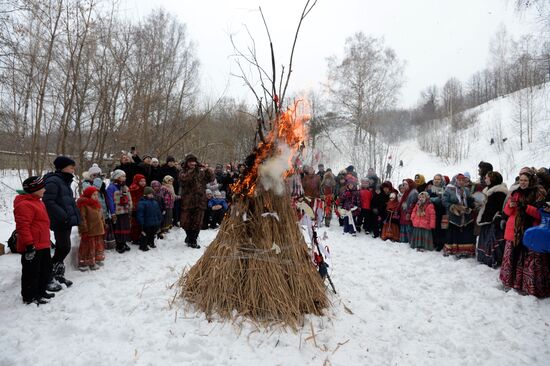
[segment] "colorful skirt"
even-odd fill
[[[414,249],[416,248],[418,249],[433,250],[434,248],[432,234],[432,230],[428,229],[413,227],[411,235],[409,239],[410,247]]]
[[[131,226],[129,214],[120,214],[122,215],[117,215],[117,219],[114,225],[114,232],[116,243],[125,243],[130,241],[130,230]]]
[[[500,274],[500,279],[506,287],[513,288],[523,293],[541,298],[550,297],[550,254],[544,253],[537,253],[528,249],[528,248],[521,244],[514,246],[512,241],[506,241]]]
[[[133,243],[139,243],[141,237],[141,233],[142,229],[137,220],[137,213],[138,212],[134,211],[131,216],[130,235],[130,237]]]
[[[105,245],[105,249],[114,249],[116,245],[116,240],[114,230],[114,226],[111,219],[107,219],[106,222],[106,227],[104,239]]]
[[[497,268],[501,264],[505,246],[505,242],[503,238],[503,231],[491,224],[481,226],[477,249],[476,253],[478,261],[492,268]]]
[[[399,242],[406,243],[408,243],[411,235],[412,229],[412,225],[409,225],[405,224],[400,226],[400,229]]]
[[[475,257],[476,239],[473,232],[474,228],[473,222],[465,226],[459,227],[450,223],[448,230],[448,238],[447,242],[444,246],[443,251],[444,255],[455,255],[465,257]]]
[[[384,240],[399,241],[400,237],[400,232],[399,225],[395,223],[391,222],[385,222],[382,228],[381,239]]]
[[[104,239],[103,235],[98,235],[100,236],[96,236],[81,238],[78,255],[78,266],[94,266],[97,262],[101,262],[105,260],[104,249]]]

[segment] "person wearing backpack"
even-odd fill
[[[50,255],[50,220],[45,206],[41,199],[45,191],[45,183],[43,178],[38,176],[31,176],[23,182],[23,189],[24,193],[17,195],[14,201],[14,215],[17,235],[16,244],[17,252],[21,254],[22,271],[21,282],[21,295],[25,304],[34,303],[38,305],[47,303],[49,298],[56,296],[46,291],[52,269],[52,263]]]

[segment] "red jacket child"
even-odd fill
[[[17,235],[17,252],[24,253],[27,246],[32,245],[37,250],[50,248],[50,220],[44,204],[39,196],[32,194],[21,194],[16,196],[14,203],[14,213]]]

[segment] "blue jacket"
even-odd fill
[[[541,216],[541,222],[538,226],[532,227],[526,230],[524,234],[523,241],[524,245],[533,251],[540,253],[550,253],[550,213],[545,212],[542,208],[538,210]]]
[[[228,207],[226,200],[222,198],[211,198],[208,202],[208,208],[210,208],[210,209],[215,205],[221,205],[223,206],[223,210],[225,211],[229,208]]]
[[[47,173],[44,177],[46,190],[42,200],[46,207],[50,221],[50,227],[53,231],[72,228],[71,227],[80,225],[80,215],[76,205],[72,190],[70,186],[72,181],[72,175],[60,172]]]
[[[137,209],[137,220],[141,227],[159,227],[163,221],[163,217],[158,202],[154,198],[150,199],[146,197],[142,197],[139,201]]]

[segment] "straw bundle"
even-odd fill
[[[253,197],[244,197],[233,205],[230,214],[225,218],[217,236],[199,260],[188,272],[183,274],[179,282],[181,289],[181,296],[206,313],[208,317],[217,314],[226,320],[238,316],[246,316],[261,324],[282,323],[296,330],[302,323],[304,314],[322,315],[322,311],[329,304],[324,285],[308,253],[308,249],[297,223],[296,216],[290,204],[290,199],[287,195],[279,196],[268,191],[258,189]]]

